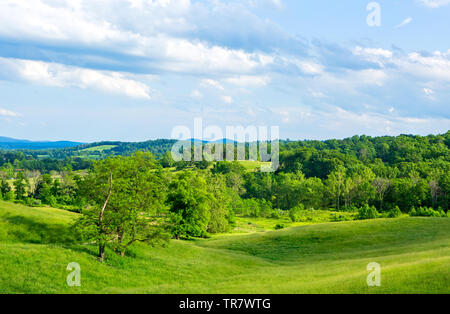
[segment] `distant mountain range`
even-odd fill
[[[75,147],[85,143],[66,141],[57,141],[53,142],[47,141],[33,141],[4,137],[0,136],[0,149],[45,149],[66,148]]]
[[[50,149],[69,148],[73,148],[82,145],[88,147],[90,147],[107,144],[124,145],[128,144],[130,145],[134,145],[158,142],[158,140],[154,141],[138,142],[108,142],[90,143],[86,143],[67,141],[57,141],[53,142],[49,141],[33,141],[4,137],[0,136],[0,149],[12,150],[17,149],[43,150]],[[196,139],[190,139],[194,143],[222,143],[227,144],[236,143],[235,141],[227,139],[212,141],[209,142]],[[166,140],[171,142],[174,140]]]

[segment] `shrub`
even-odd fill
[[[410,212],[409,215],[412,217],[446,217],[446,215],[444,211],[440,208],[439,210],[435,210],[431,208],[423,207],[415,208],[413,207]]]
[[[299,205],[290,209],[289,212],[289,216],[292,222],[298,222],[300,219],[301,213],[304,209],[304,205],[302,204]]]
[[[402,214],[402,213],[398,206],[395,206],[395,207],[388,211],[387,214],[387,218],[397,218],[401,216]]]
[[[378,218],[379,214],[378,212],[374,206],[370,206],[366,204],[365,206],[361,207],[358,211],[358,217],[357,217],[359,220],[374,219]]]
[[[336,222],[346,221],[350,221],[351,219],[342,214],[340,214],[332,213],[331,216],[331,221]]]
[[[275,230],[279,230],[284,229],[287,227],[283,224],[278,224],[275,226]]]

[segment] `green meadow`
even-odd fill
[[[0,201],[0,293],[190,293],[375,293],[450,293],[450,218],[406,218],[312,224],[300,226],[292,226],[280,231],[265,230],[265,224],[252,221],[258,228],[244,232],[215,236],[207,240],[179,241],[174,240],[166,247],[153,248],[143,244],[135,245],[124,259],[110,252],[105,263],[97,262],[96,247],[88,244],[82,245],[75,243],[69,227],[76,214],[52,208],[33,208]],[[369,273],[366,268],[371,261],[381,264],[381,287],[367,287],[366,278]],[[66,268],[71,261],[81,265],[81,287],[69,287],[65,280],[70,272]],[[272,222],[266,225],[270,230]]]

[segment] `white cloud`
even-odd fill
[[[203,94],[197,90],[193,90],[191,93],[191,97],[195,99],[199,99],[203,98]]]
[[[17,117],[21,115],[17,113],[7,109],[0,108],[0,116],[11,117]]]
[[[204,86],[209,87],[213,87],[219,90],[225,90],[225,88],[218,82],[212,79],[203,79],[201,85]]]
[[[145,84],[126,77],[124,74],[116,72],[100,71],[67,66],[59,64],[19,59],[0,58],[0,74],[11,76],[40,85],[63,87],[75,87],[83,89],[93,89],[115,94],[120,94],[135,98],[149,99],[150,88]]]
[[[257,52],[250,53],[240,49],[232,49],[216,44],[210,44],[205,41],[191,39],[183,35],[187,32],[196,30],[197,26],[189,23],[189,15],[196,11],[194,5],[188,0],[132,0],[128,2],[116,0],[107,1],[103,0],[96,1],[42,0],[26,1],[4,0],[0,2],[0,35],[7,38],[17,38],[49,44],[86,46],[90,48],[108,50],[134,56],[144,57],[150,60],[146,65],[165,70],[179,72],[203,72],[246,73],[273,63],[274,59],[269,55]]]
[[[242,76],[238,76],[225,79],[224,81],[230,84],[231,84],[243,87],[259,87],[266,86],[270,81],[270,77],[268,76],[256,76],[240,75]]]
[[[412,74],[419,77],[432,80],[442,80],[450,82],[450,53],[436,52],[428,56],[424,56],[418,53],[413,53],[409,54],[406,58],[398,59],[395,63],[406,73]]]
[[[309,60],[289,59],[285,60],[289,63],[291,63],[296,66],[305,74],[310,75],[315,75],[322,74],[324,71],[324,66],[314,61]]]
[[[379,48],[363,48],[359,46],[358,46],[353,49],[352,53],[357,56],[358,56],[368,61],[376,63],[383,67],[386,62],[387,62],[393,57],[393,53],[390,51],[385,49]]]
[[[328,128],[330,131],[335,130],[337,136],[347,136],[351,134],[361,134],[361,130],[365,130],[364,133],[368,135],[379,135],[383,134],[390,135],[397,135],[402,133],[415,134],[421,134],[438,133],[447,129],[450,124],[450,119],[444,118],[420,118],[404,116],[397,116],[390,114],[381,114],[373,112],[358,113],[349,111],[338,107],[332,107],[327,111],[317,112],[315,115],[316,119],[311,122],[317,125],[325,123],[323,126]]]
[[[423,90],[426,95],[430,95],[434,94],[434,91],[432,89],[428,88],[423,88]]]
[[[396,28],[400,28],[407,25],[407,24],[411,23],[413,19],[410,17],[407,18],[400,23],[400,24],[396,26]]]
[[[227,104],[232,104],[233,102],[233,98],[230,96],[222,96],[222,101],[226,103]]]
[[[433,8],[437,8],[448,5],[450,4],[450,0],[419,0],[422,4],[428,7]]]

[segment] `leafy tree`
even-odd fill
[[[4,199],[6,200],[7,199],[7,195],[11,192],[11,188],[9,184],[6,180],[2,179],[0,183],[0,193],[3,198]]]
[[[51,186],[53,185],[53,181],[52,177],[48,174],[44,174],[38,181],[34,192],[34,198],[40,200],[45,204],[49,204],[53,205],[52,198],[52,193]]]
[[[329,176],[327,181],[328,189],[335,201],[335,205],[338,211],[340,208],[340,201],[342,193],[344,181],[345,179],[346,169],[343,167],[338,167],[340,168],[336,171],[332,172]]]
[[[130,157],[121,157],[109,158],[95,163],[93,168],[83,182],[80,188],[92,206],[92,210],[86,210],[74,226],[84,240],[94,240],[99,248],[99,258],[102,262],[105,257],[105,247],[109,242],[116,252],[121,255],[125,254],[127,248],[135,242],[146,242],[152,244],[159,244],[168,240],[163,214],[165,210],[164,203],[165,186],[164,175],[159,169],[156,162],[151,154],[139,152]]]
[[[170,191],[167,200],[169,208],[172,226],[172,235],[177,238],[202,237],[206,237],[210,218],[210,202],[213,197],[208,191],[207,183],[205,179],[191,171],[185,171],[178,176],[170,185]]]
[[[383,208],[383,203],[386,193],[391,186],[391,182],[389,179],[383,178],[376,178],[372,183],[372,184],[374,187],[377,194],[378,199],[380,203],[380,210],[384,209]]]
[[[15,197],[18,200],[23,200],[27,197],[27,193],[28,181],[26,177],[23,172],[18,172],[14,181]]]

